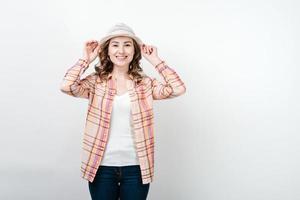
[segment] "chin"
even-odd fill
[[[123,63],[115,62],[114,65],[118,67],[124,67],[129,66],[129,63]]]

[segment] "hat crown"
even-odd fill
[[[130,34],[135,35],[135,34],[132,28],[127,25],[124,23],[118,23],[116,24],[112,27],[109,29],[108,34],[112,34],[116,32],[124,31],[129,33]]]
[[[118,36],[122,36],[131,37],[133,39],[140,45],[143,43],[141,39],[135,35],[133,29],[124,23],[118,23],[109,29],[109,30],[106,34],[100,41],[99,40],[100,44],[102,44],[108,40],[114,37]]]

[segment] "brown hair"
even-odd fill
[[[101,50],[99,53],[100,62],[98,62],[95,66],[95,70],[99,76],[101,81],[102,80],[107,80],[108,76],[113,70],[113,64],[110,59],[108,55],[108,49],[110,41],[111,40],[108,40],[101,45]],[[143,78],[142,73],[143,71],[140,65],[140,61],[142,57],[140,48],[137,42],[133,39],[134,50],[135,50],[133,58],[129,65],[128,74],[133,76],[133,79],[137,81],[138,84],[142,79]]]

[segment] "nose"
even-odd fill
[[[120,46],[118,50],[120,52],[118,53],[123,53],[124,51],[124,47],[122,46]]]

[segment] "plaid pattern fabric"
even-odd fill
[[[110,123],[113,102],[116,91],[116,83],[110,74],[108,81],[99,81],[100,77],[94,72],[81,79],[82,75],[88,67],[88,63],[84,59],[79,59],[66,73],[61,84],[60,89],[62,92],[75,97],[85,98],[89,100],[88,108],[84,132],[81,159],[81,174],[83,178],[91,182],[93,181],[104,154],[109,135]],[[154,137],[153,100],[158,100],[176,97],[185,93],[185,86],[175,71],[164,63],[157,66],[156,69],[164,79],[166,83],[162,83],[145,75],[142,80],[138,85],[134,80],[127,84],[131,101],[131,114],[133,131],[138,158],[140,163],[141,173],[143,184],[149,183],[153,181],[154,173]]]

